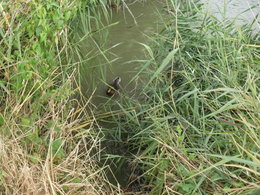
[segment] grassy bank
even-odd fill
[[[110,192],[114,190],[107,180],[102,167],[98,167],[97,163],[99,159],[100,144],[98,127],[94,132],[94,117],[85,113],[83,120],[76,116],[83,111],[80,107],[75,111],[76,101],[72,98],[76,92],[73,85],[78,68],[78,64],[71,59],[70,24],[77,16],[81,10],[93,9],[99,1],[73,1],[69,0],[61,1],[52,0],[48,1],[34,0],[27,1],[6,1],[0,3],[0,123],[0,146],[1,150],[0,159],[0,192],[4,194],[74,194],[85,191],[91,194],[100,194],[105,191]],[[90,133],[76,134],[81,131]]]
[[[165,17],[164,28],[159,35],[152,37],[153,42],[148,47],[146,66],[149,80],[143,89],[142,100],[125,99],[120,106],[121,110],[107,120],[114,125],[102,129],[98,123],[106,117],[88,114],[73,97],[80,93],[80,88],[74,86],[78,79],[78,66],[83,63],[78,45],[75,39],[73,25],[81,20],[86,22],[84,28],[84,39],[93,39],[105,27],[100,22],[100,10],[105,11],[104,7],[96,9],[97,4],[105,1],[74,1],[70,0],[54,1],[29,0],[25,2],[15,1],[0,4],[0,105],[0,193],[7,194],[76,194],[82,193],[95,194],[120,194],[118,189],[109,182],[105,173],[109,167],[100,165],[101,153],[101,139],[105,134],[111,147],[119,148],[116,154],[108,155],[122,172],[130,176],[128,189],[123,189],[132,193],[173,194],[249,194],[260,187],[259,179],[260,119],[259,112],[260,108],[259,89],[260,83],[259,38],[250,34],[249,27],[236,28],[231,21],[220,22],[202,12],[199,3],[188,0],[168,0],[165,10],[168,14]],[[99,44],[100,54],[106,56],[102,49]],[[97,27],[91,28],[90,19]]]
[[[237,27],[230,21],[221,22],[213,17],[201,12],[201,7],[198,2],[188,1],[178,1],[170,0],[167,9],[168,14],[164,24],[165,28],[155,39],[147,54],[149,59],[145,65],[149,67],[150,72],[148,76],[150,82],[143,88],[146,97],[144,102],[128,101],[128,105],[122,106],[124,117],[118,117],[117,125],[113,132],[116,139],[128,149],[129,153],[120,159],[127,158],[133,170],[132,181],[138,181],[144,178],[143,190],[148,190],[153,194],[249,194],[260,187],[259,181],[260,177],[259,171],[260,167],[259,153],[260,145],[260,117],[259,112],[260,108],[259,89],[260,83],[259,38],[251,33],[250,26]],[[127,111],[129,107],[136,107],[132,112]]]

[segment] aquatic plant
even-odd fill
[[[133,171],[140,173],[131,182],[143,179],[140,185],[144,191],[148,190],[153,194],[248,194],[259,187],[259,172],[260,164],[259,157],[260,117],[259,112],[260,106],[259,95],[260,91],[259,38],[250,31],[250,26],[236,27],[233,21],[221,21],[204,13],[199,2],[193,1],[188,1],[169,0],[166,10],[169,14],[165,19],[164,28],[154,41],[152,46],[146,45],[148,60],[145,66],[150,67],[149,81],[144,87],[145,101],[128,100],[127,104],[120,105],[124,114],[119,114],[113,136],[125,146],[129,152],[126,156],[129,160]],[[128,111],[129,107],[135,108]]]
[[[260,107],[259,92],[259,37],[251,33],[249,26],[235,27],[232,21],[220,21],[202,12],[199,2],[188,0],[167,0],[165,10],[168,14],[163,23],[164,28],[159,35],[151,38],[152,42],[150,46],[143,44],[147,50],[148,59],[144,65],[149,78],[139,99],[134,99],[121,95],[121,101],[115,102],[120,109],[112,112],[107,104],[108,111],[94,115],[91,109],[86,109],[89,105],[89,100],[82,96],[79,76],[80,66],[94,56],[101,56],[106,59],[107,49],[103,41],[97,42],[94,36],[100,36],[103,40],[107,40],[107,26],[103,24],[101,18],[109,19],[106,1],[93,0],[89,1],[54,1],[31,0],[25,1],[0,2],[0,12],[2,16],[0,20],[0,154],[0,191],[5,194],[75,194],[85,192],[96,194],[118,194],[129,191],[132,193],[169,194],[248,194],[260,187],[259,178],[259,131],[260,127],[259,114]],[[123,171],[129,177],[128,188],[122,189],[121,185],[115,186],[108,178],[107,170],[112,169],[104,163],[107,159],[111,160],[116,168]],[[77,39],[83,31],[83,39],[90,39],[97,49],[91,57],[79,50],[81,41]],[[102,149],[107,142],[115,152]],[[101,65],[98,68],[101,76],[105,77],[105,71]],[[105,120],[110,126],[100,126]],[[82,31],[76,33],[79,23]],[[117,175],[116,170],[109,175]]]

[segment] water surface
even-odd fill
[[[221,20],[227,19],[231,20],[235,20],[235,22],[237,26],[245,24],[249,24],[253,23],[252,28],[255,32],[259,32],[260,30],[260,0],[200,0],[205,4],[204,8],[210,13],[216,17]]]
[[[94,58],[83,65],[81,72],[82,78],[81,88],[85,96],[90,97],[92,94],[92,103],[98,107],[100,107],[108,101],[109,97],[106,96],[105,92],[107,88],[107,83],[110,83],[116,76],[120,76],[122,80],[121,85],[122,86],[121,95],[136,96],[140,91],[140,75],[133,79],[140,70],[144,63],[141,61],[145,59],[144,48],[140,43],[144,43],[148,44],[150,36],[158,31],[159,12],[162,7],[162,1],[150,0],[141,2],[133,1],[128,1],[127,7],[122,6],[121,8],[111,10],[112,17],[109,23],[112,26],[108,28],[108,38],[106,46],[102,49],[106,50],[109,49],[109,52]],[[93,44],[89,44],[89,39],[81,45],[90,45],[94,47],[102,41],[97,39],[97,43]],[[89,50],[90,48],[86,47],[82,47],[82,50]],[[106,22],[104,18],[104,23]]]
[[[89,39],[82,41],[80,45],[81,56],[86,60],[82,65],[80,74],[81,78],[81,90],[87,98],[92,97],[90,101],[97,109],[92,109],[96,113],[101,113],[105,112],[104,106],[120,100],[118,95],[112,98],[106,96],[107,83],[110,83],[116,76],[120,76],[122,80],[121,84],[122,88],[120,96],[138,97],[141,89],[141,80],[145,80],[141,74],[137,74],[143,66],[146,59],[145,54],[145,49],[142,44],[149,44],[149,37],[160,30],[158,24],[160,16],[159,12],[162,11],[162,1],[158,0],[149,0],[140,2],[134,1],[128,1],[127,7],[123,7],[111,10],[111,17],[109,21],[106,21],[105,16],[101,21],[106,25],[105,30]],[[117,130],[112,124],[101,120],[99,124],[105,129],[110,130],[105,136],[105,141],[102,142],[102,147],[106,148],[106,153],[120,157],[126,156],[128,151],[123,141],[124,135],[119,138],[110,137],[109,132]],[[110,165],[111,170],[107,175],[110,181],[116,185],[118,181],[121,186],[126,187],[128,183],[128,179],[131,173],[131,169],[124,158],[117,162],[117,158],[111,158],[105,163]]]

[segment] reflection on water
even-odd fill
[[[236,23],[240,25],[243,24],[249,24],[253,22],[255,19],[255,21],[252,27],[256,33],[260,31],[260,22],[259,24],[260,18],[260,0],[203,0],[201,1],[205,3],[205,8],[213,15],[222,20],[223,19],[237,19]]]
[[[138,89],[137,84],[137,79],[132,79],[140,69],[143,64],[137,61],[145,58],[144,53],[144,47],[139,43],[145,43],[149,40],[149,36],[157,31],[157,23],[159,19],[158,10],[162,8],[161,1],[151,0],[140,2],[128,3],[127,8],[123,7],[117,10],[111,10],[112,14],[112,18],[110,22],[108,37],[108,42],[105,49],[112,48],[103,55],[100,55],[83,65],[82,74],[82,81],[81,88],[87,97],[90,96],[95,89],[95,92],[91,102],[98,107],[108,100],[105,94],[107,88],[106,83],[110,83],[116,76],[120,76],[122,80],[121,84],[122,88],[122,94],[130,96],[134,96]],[[90,47],[84,47],[84,45],[95,47],[102,44],[102,40],[95,39],[96,43],[89,43],[89,40],[86,40],[86,43],[82,43],[83,47],[81,48],[84,50],[89,51]],[[102,72],[100,69],[100,64],[102,67]],[[118,23],[118,24],[110,25],[114,23]],[[91,65],[94,68],[90,68]]]

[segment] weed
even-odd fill
[[[75,110],[74,105],[75,100],[71,98],[75,92],[73,88],[73,83],[76,77],[78,66],[72,63],[70,53],[71,43],[69,39],[70,25],[81,10],[85,10],[87,6],[94,7],[99,1],[73,1],[69,0],[61,1],[52,1],[30,0],[25,2],[19,1],[0,2],[0,13],[2,17],[0,21],[0,93],[0,131],[1,135],[0,140],[1,155],[0,163],[1,167],[0,174],[0,189],[3,194],[74,194],[84,191],[90,194],[99,194],[103,192],[116,190],[106,179],[104,168],[100,168],[97,164],[99,153],[100,137],[100,129],[88,133],[82,133],[80,137],[75,137],[75,129],[86,132],[86,128],[81,127],[84,119],[75,118],[75,114],[83,109]],[[88,122],[91,126],[90,130],[94,130],[95,117],[86,114],[84,118],[92,118]]]
[[[146,182],[151,188],[151,194],[205,194],[224,193],[247,194],[255,189],[259,188],[259,131],[260,127],[259,114],[259,57],[259,39],[246,26],[238,30],[232,21],[221,22],[212,16],[208,16],[201,12],[201,5],[195,1],[177,1],[169,0],[167,10],[173,10],[165,20],[164,28],[154,42],[154,46],[146,46],[147,53],[154,58],[148,60],[148,67],[153,67],[149,76],[150,80],[145,87],[146,101],[141,103],[137,111],[126,114],[125,119],[117,122],[122,132],[128,132],[127,146],[134,155],[131,160],[136,162]]]

